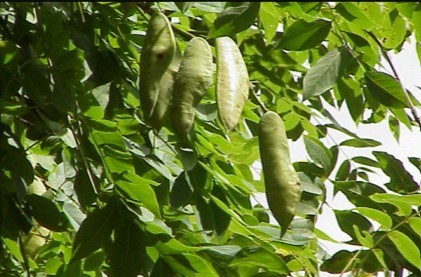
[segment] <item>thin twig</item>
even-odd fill
[[[251,97],[252,95],[252,97],[258,104],[264,112],[267,112],[268,110],[256,94],[255,90],[254,89],[255,87],[253,83],[251,81],[250,83],[250,89],[252,92]]]

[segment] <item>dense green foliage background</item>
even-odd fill
[[[421,59],[421,5],[417,3],[346,2],[328,3],[223,2],[55,3],[29,3],[1,2],[0,7],[0,110],[1,114],[0,163],[0,276],[103,276],[241,276],[318,275],[322,272],[358,274],[384,272],[421,275],[421,229],[419,176],[411,176],[400,161],[388,153],[375,150],[383,142],[361,138],[338,124],[324,108],[328,105],[337,109],[346,105],[355,123],[361,125],[387,121],[394,136],[398,140],[401,128],[408,128],[419,133],[420,123],[415,114],[421,105],[400,82],[398,76],[379,71],[380,58],[390,51],[399,52],[410,36],[415,35],[418,54]],[[139,57],[149,17],[154,10],[161,10],[171,19],[178,46],[183,50],[189,39],[196,36],[204,37],[214,47],[214,38],[227,35],[235,39],[243,54],[253,87],[236,130],[226,134],[218,118],[213,85],[198,107],[194,129],[194,151],[181,151],[169,123],[156,135],[145,123],[139,108]],[[263,181],[252,174],[259,157],[257,128],[263,105],[283,117],[290,140],[303,139],[310,160],[294,163],[302,183],[302,195],[297,215],[285,236],[280,240],[278,226],[269,223],[267,210],[259,205],[251,206],[252,193],[264,191]],[[356,208],[348,211],[334,210],[339,227],[352,238],[347,244],[360,247],[358,251],[343,250],[330,257],[320,246],[320,240],[336,241],[313,226],[325,203],[325,184],[334,183],[334,193],[343,193]],[[337,158],[343,147],[372,148],[372,156],[359,156],[339,162]],[[323,139],[336,129],[350,138],[330,148],[324,146]],[[45,243],[30,255],[24,246],[29,234],[40,234]],[[379,168],[389,181],[384,184],[372,183],[370,174]],[[420,170],[421,157],[410,157],[409,161]],[[314,125],[314,118],[321,118],[330,123]]]

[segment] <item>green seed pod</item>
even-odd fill
[[[159,91],[158,96],[150,117],[150,124],[155,130],[159,131],[163,125],[166,117],[168,113],[173,93],[173,88],[176,77],[177,71],[178,71],[181,59],[181,52],[177,49],[176,53],[171,63],[161,79],[159,85]]]
[[[206,40],[199,37],[197,37],[190,40],[184,52],[174,86],[174,94],[172,114],[172,123],[175,133],[178,135],[181,142],[185,143],[190,140],[190,132],[193,125],[196,108],[212,83],[213,64],[212,59],[212,55],[210,47]]]
[[[160,82],[171,63],[175,53],[176,46],[175,39],[170,23],[164,14],[160,13],[156,13],[150,19],[147,31],[142,48],[140,66],[140,94],[141,106],[144,118],[148,123],[157,101],[160,88]]]
[[[284,124],[281,118],[275,112],[269,111],[264,114],[261,119],[259,125],[259,144],[260,154],[265,185],[266,195],[269,207],[273,215],[281,227],[281,237],[284,235],[296,212],[296,208],[299,201],[301,192],[300,187],[300,182],[298,176],[291,163],[290,158],[289,149]]]
[[[218,109],[220,118],[225,128],[229,133],[237,124],[241,115],[243,107],[245,104],[249,94],[249,78],[246,65],[245,64],[242,56],[235,42],[229,37],[216,37],[217,71],[217,81],[216,90]]]

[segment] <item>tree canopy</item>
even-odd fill
[[[318,276],[324,272],[362,276],[366,273],[394,272],[396,276],[421,275],[421,197],[420,193],[421,157],[413,156],[404,162],[377,147],[383,142],[359,136],[338,123],[328,110],[345,107],[357,126],[386,122],[397,141],[402,128],[420,132],[419,103],[410,88],[403,87],[388,52],[400,52],[411,36],[415,38],[418,57],[421,61],[421,5],[417,2],[95,2],[1,2],[0,7],[0,179],[0,276],[244,276]],[[190,143],[186,149],[175,134],[173,124],[180,118],[168,116],[159,129],[152,128],[142,107],[145,101],[141,93],[150,74],[141,57],[151,16],[158,12],[164,14],[171,24],[177,49],[176,55],[182,56],[190,40],[199,37],[209,44],[212,55],[212,82],[195,110]],[[259,120],[266,110],[281,116],[289,141],[303,140],[309,158],[292,164],[301,182],[301,197],[293,220],[284,236],[267,208],[252,201],[256,194],[265,192],[264,177],[260,171]],[[239,48],[249,76],[250,89],[238,123],[229,133],[221,120],[216,99],[216,39],[229,36]],[[343,211],[332,206],[338,226],[351,238],[341,243],[358,247],[355,251],[343,249],[332,255],[320,246],[322,241],[338,241],[316,227],[318,216],[329,203],[326,199],[327,184],[332,184],[333,194],[342,193],[355,208]],[[345,147],[370,149],[371,154],[339,159]],[[348,138],[335,145],[327,147],[326,138],[338,131]],[[373,182],[373,172],[379,172],[387,179],[385,183]],[[414,177],[407,170],[408,165],[416,168],[420,174]],[[382,60],[393,70],[389,73],[382,68]]]

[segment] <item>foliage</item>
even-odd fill
[[[0,276],[43,273],[56,276],[137,276],[268,276],[352,272],[356,275],[364,273],[395,272],[397,277],[405,270],[416,276],[421,275],[421,196],[417,181],[394,156],[374,149],[382,142],[361,138],[336,123],[327,110],[327,106],[339,109],[345,104],[357,126],[387,121],[397,140],[402,125],[409,129],[417,125],[414,109],[421,106],[408,89],[403,88],[397,76],[379,70],[380,59],[390,50],[398,52],[413,33],[421,56],[421,7],[419,3],[331,2],[260,2],[162,2],[158,3],[2,2],[0,6],[1,15],[0,68],[1,155],[0,214]],[[227,135],[217,115],[214,85],[210,88],[198,107],[194,127],[194,151],[180,149],[169,119],[157,134],[146,123],[140,110],[139,89],[140,54],[148,22],[153,10],[162,10],[171,21],[178,46],[182,51],[192,37],[205,37],[215,52],[215,37],[231,36],[240,46],[253,86],[238,126]],[[259,157],[257,132],[262,106],[283,116],[289,139],[303,138],[309,160],[294,163],[302,183],[302,195],[297,214],[287,233],[281,240],[279,227],[269,222],[268,211],[250,200],[254,193],[263,192],[263,180],[254,173]],[[357,251],[342,250],[329,257],[319,245],[321,240],[336,241],[314,227],[325,201],[326,183],[334,184],[334,194],[342,192],[356,208],[348,211],[334,210],[339,227],[352,239],[343,243],[360,247]],[[27,256],[22,243],[29,232],[46,238],[35,255]],[[340,161],[338,154],[345,147],[367,147],[372,149],[372,157],[359,156]],[[349,138],[329,149],[323,139],[335,131],[341,132]],[[369,174],[379,169],[389,181],[384,184],[373,184]],[[413,157],[409,161],[420,169],[420,157]],[[321,118],[328,122],[313,125],[314,119]],[[46,191],[35,193],[35,184]]]

